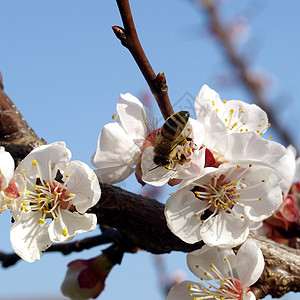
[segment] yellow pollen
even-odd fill
[[[248,129],[244,130],[247,132],[248,132]]]
[[[234,200],[234,204],[237,204],[237,200]]]
[[[189,148],[188,151],[191,152],[192,152],[192,148]]]
[[[261,127],[261,125],[258,125],[258,127]]]
[[[261,137],[263,134],[261,131],[260,133]]]
[[[244,111],[241,111],[241,113],[244,113]]]
[[[27,188],[25,194],[25,195],[29,195],[30,192]]]
[[[227,101],[225,100],[221,101],[225,104]]]
[[[227,120],[229,119],[225,118],[225,122],[229,121]]]
[[[241,219],[244,219],[244,216],[242,214]]]
[[[269,139],[272,139],[272,136],[270,136]]]
[[[246,125],[246,123],[241,123],[244,125]]]
[[[213,197],[211,194],[209,197],[212,201]]]
[[[223,185],[223,189],[226,189],[228,187],[225,185]]]
[[[40,208],[37,210],[41,212],[43,210]]]
[[[67,229],[65,227],[62,231],[62,233],[65,237],[69,234],[67,234]]]
[[[57,218],[55,217],[54,216],[53,221],[57,221]]]
[[[232,115],[234,113],[234,109],[231,109],[230,112]]]
[[[23,172],[26,172],[26,170],[27,169],[23,168]]]
[[[50,185],[49,182],[46,182],[46,186],[49,186]]]
[[[234,186],[234,191],[236,191],[236,188]]]
[[[24,200],[22,201],[25,206],[26,204],[26,200]]]
[[[224,261],[228,261],[228,259],[226,258],[224,258]]]
[[[216,177],[218,176],[214,174],[213,177],[217,178]]]
[[[207,272],[204,272],[205,277],[207,274]]]
[[[66,174],[66,178],[70,177],[70,175]]]
[[[117,115],[115,114],[114,115],[113,113],[112,118],[114,121]]]
[[[252,167],[252,164],[249,164],[249,167]]]
[[[243,129],[240,129],[240,132],[243,132]]]
[[[236,196],[239,198],[242,196],[239,194]]]
[[[56,191],[53,193],[56,195],[60,194]]]
[[[199,268],[199,265],[194,266],[197,268]]]
[[[239,111],[242,111],[242,108],[239,108]]]
[[[262,199],[260,196],[259,198],[260,202]]]
[[[255,132],[260,133],[260,131],[258,130]]]
[[[262,121],[266,120],[264,119],[266,118],[262,118]]]
[[[201,220],[202,225],[204,222],[204,220]]]
[[[262,182],[265,183],[265,180],[263,178]]]
[[[272,126],[271,125],[271,123],[268,123],[268,127]]]
[[[37,185],[35,185],[34,188],[36,191],[38,189]]]
[[[218,114],[219,109],[217,107],[216,111]]]
[[[45,220],[41,218],[38,220],[38,224],[44,224],[44,222]]]
[[[215,102],[213,100],[212,103],[213,107],[215,104]]]
[[[194,217],[198,217],[198,214],[194,214]]]
[[[241,168],[241,166],[239,165],[237,165],[237,168]]]
[[[70,192],[68,196],[71,197],[72,196],[72,192],[71,194]]]
[[[206,182],[207,185],[211,184],[210,183],[210,181]]]
[[[36,160],[33,160],[32,163],[33,166],[37,166],[38,164]]]
[[[242,180],[247,180],[244,178],[242,178]]]

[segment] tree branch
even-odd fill
[[[261,107],[267,114],[272,126],[276,132],[281,138],[283,142],[287,145],[291,144],[296,147],[296,144],[293,139],[290,133],[282,127],[282,123],[278,120],[274,111],[267,103],[268,103],[263,94],[258,80],[254,78],[250,75],[249,68],[246,63],[243,56],[238,54],[232,42],[231,34],[226,25],[222,23],[220,15],[218,11],[218,3],[214,0],[202,0],[198,2],[201,2],[203,6],[207,13],[209,23],[215,35],[217,36],[221,46],[226,56],[231,64],[236,70],[238,74],[240,79],[244,86],[248,91],[257,105]],[[297,149],[298,154],[300,149]]]
[[[118,26],[113,26],[112,28],[117,38],[121,41],[122,45],[128,49],[132,55],[143,75],[146,80],[149,87],[157,102],[162,114],[165,119],[174,113],[173,109],[170,102],[168,94],[168,89],[164,73],[158,73],[158,75],[155,74],[152,67],[145,54],[139,40],[135,27],[130,7],[128,0],[117,0],[117,3],[123,23],[124,29]]]

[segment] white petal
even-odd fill
[[[100,186],[96,175],[89,166],[82,162],[78,161],[72,161],[66,168],[64,176],[63,181],[67,181],[67,194],[71,193],[76,195],[72,200],[73,205],[74,205],[79,213],[84,213],[88,209],[93,206],[99,201],[101,194]],[[69,174],[68,178],[64,177]]]
[[[76,212],[72,212],[62,209],[60,218],[59,216],[57,221],[52,221],[49,227],[49,234],[51,241],[56,242],[64,242],[72,240],[76,234],[95,230],[97,224],[97,220],[96,215],[92,214],[85,214],[81,215]],[[65,228],[68,234],[64,236],[63,231]]]
[[[195,145],[199,148],[202,146],[204,140],[205,132],[203,127],[201,123],[198,121],[191,118],[189,118],[189,124],[191,125],[192,129],[191,136]]]
[[[192,300],[193,298],[189,295],[190,293],[189,287],[191,286],[195,287],[200,290],[204,290],[205,288],[205,286],[200,283],[198,283],[191,281],[184,281],[178,284],[177,284],[171,288],[167,297],[167,300]]]
[[[201,222],[199,217],[195,217],[194,215],[207,206],[206,201],[202,201],[196,198],[194,194],[190,191],[183,189],[175,193],[167,200],[165,208],[165,214],[168,226],[171,231],[177,236],[184,241],[191,244],[195,243],[202,240],[202,238],[200,234]]]
[[[242,132],[243,134],[247,128],[249,132],[256,132],[257,135],[257,131],[264,133],[268,128],[268,118],[266,113],[258,106],[254,104],[249,104],[245,102],[238,100],[232,100],[224,102],[224,111],[222,115],[218,112],[218,116],[223,120],[227,119],[228,120],[226,123],[228,127],[229,115],[230,117],[230,111],[233,111],[229,128],[230,133],[238,132],[238,133]],[[236,126],[232,127],[233,124],[237,124]],[[242,129],[244,131],[239,131]]]
[[[211,268],[211,264],[213,264],[214,268],[218,269],[223,276],[227,278],[230,273],[230,269],[228,264],[223,262],[226,257],[229,261],[231,266],[234,266],[236,263],[236,256],[232,249],[227,248],[211,247],[204,245],[201,249],[193,251],[187,255],[187,263],[189,268],[197,277],[206,279],[207,280],[211,280],[211,274],[216,278],[218,276],[214,273],[210,272]],[[210,275],[207,275],[203,273],[207,271]]]
[[[222,120],[218,116],[216,110],[223,110],[223,104],[220,99],[219,95],[213,90],[206,85],[204,85],[197,96],[195,101],[195,105],[197,120],[203,125],[205,132],[204,142],[205,146],[220,153],[224,153],[227,148],[227,129],[225,125]]]
[[[128,178],[134,171],[136,169],[128,165],[123,165],[124,166],[103,167],[105,168],[98,169],[94,171],[97,176],[98,180],[102,183],[113,184],[120,182]]]
[[[210,246],[227,247],[229,248],[237,246],[245,241],[249,233],[249,226],[247,218],[242,219],[240,215],[235,215],[221,211],[220,213],[209,220],[204,222],[200,230],[201,237],[205,243]]]
[[[247,293],[243,295],[243,300],[256,300],[256,298],[253,292],[250,291],[248,292]]]
[[[38,212],[35,213],[31,212],[23,212],[15,221],[11,229],[10,234],[10,238],[13,250],[15,251],[15,253],[28,262],[32,262],[42,257],[42,251],[44,251],[51,246],[51,241],[49,237],[48,230],[49,225],[46,221],[42,224],[37,223],[42,214]]]
[[[0,190],[1,190],[5,189],[8,185],[13,176],[14,172],[14,161],[10,153],[6,151],[5,152],[5,148],[1,146],[0,149]]]
[[[115,168],[117,171],[119,167],[126,167],[130,168],[134,165],[136,165],[140,158],[141,151],[131,138],[118,123],[110,123],[105,125],[101,132],[99,136],[97,149],[91,161],[94,166],[98,168],[97,174],[101,175],[102,169],[109,168]],[[117,174],[112,174],[111,178],[118,178],[120,172],[117,172]],[[107,174],[107,170],[104,170],[104,174]],[[122,172],[123,175],[126,172]],[[105,178],[106,176],[102,176]]]
[[[45,181],[52,182],[56,176],[58,168],[63,171],[71,158],[71,154],[70,150],[66,148],[65,142],[56,142],[51,144],[38,147],[33,150],[21,161],[16,170],[16,172],[22,173],[23,169],[25,169],[25,176],[32,178],[37,178],[41,176],[38,170],[40,170],[42,178]],[[37,160],[39,167],[32,165],[33,160]]]
[[[297,157],[296,164],[295,179],[295,181],[300,181],[300,156],[298,159]]]
[[[126,94],[121,94],[118,101],[117,106],[117,110],[119,119],[122,126],[128,135],[133,139],[145,139],[147,133],[147,129],[145,124],[145,120],[143,119],[142,114],[143,104],[135,97],[128,93]]]
[[[237,256],[237,262],[236,269],[238,277],[241,282],[242,286],[248,287],[254,284],[260,277],[263,271],[264,267],[264,258],[260,249],[256,242],[252,239],[248,239],[241,247],[238,251]]]
[[[151,147],[148,147],[143,151],[141,163],[142,175],[142,180],[145,182],[154,186],[161,186],[167,183],[170,179],[172,175],[175,175],[176,171],[172,170],[168,170],[166,167],[156,165],[153,161],[154,154],[153,149],[155,148]]]

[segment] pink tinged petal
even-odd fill
[[[165,211],[164,210],[169,229],[177,236],[184,241],[191,244],[195,243],[202,240],[200,233],[201,224],[200,215],[196,217],[195,216],[198,212],[204,209],[207,205],[207,201],[202,201],[196,198],[194,194],[188,190],[182,189],[173,194],[166,202]]]
[[[141,163],[142,174],[142,180],[145,182],[154,186],[161,186],[167,183],[170,179],[172,175],[175,175],[176,171],[172,170],[168,170],[167,168],[160,166],[156,165],[153,161],[154,154],[153,149],[153,147],[148,147],[143,151]]]
[[[33,262],[38,259],[39,260],[42,256],[42,251],[44,251],[51,246],[51,241],[49,237],[48,230],[49,225],[46,221],[42,224],[39,224],[38,221],[41,217],[43,213],[35,212],[22,212],[19,216],[15,221],[11,229],[10,234],[10,238],[13,250],[18,255],[23,259],[28,262]]]
[[[60,216],[57,217],[57,221],[52,221],[49,227],[49,234],[51,241],[56,242],[64,242],[72,240],[76,234],[87,232],[95,230],[97,224],[97,220],[96,215],[92,214],[84,214],[82,215],[76,212],[72,212],[62,209],[60,212]]]
[[[242,219],[240,215],[235,215],[221,211],[221,212],[207,221],[203,223],[202,228],[201,226],[200,234],[205,244],[210,246],[227,247],[231,248],[237,246],[245,241],[249,233],[249,224],[245,217]]]
[[[218,116],[223,120],[228,117],[230,110],[233,110],[231,124],[237,123],[237,126],[234,126],[231,131],[229,126],[229,131],[233,133],[233,132],[244,133],[247,128],[248,132],[263,133],[268,129],[268,118],[266,113],[258,106],[254,104],[249,104],[245,102],[238,100],[231,100],[224,103],[224,112],[222,116],[218,112]]]
[[[13,176],[14,172],[14,168],[15,166],[14,161],[10,153],[6,151],[5,152],[5,148],[1,146],[0,149],[0,190],[1,190],[5,189],[8,185]]]
[[[80,213],[86,212],[89,208],[93,206],[99,201],[101,194],[100,186],[96,175],[89,166],[82,162],[78,161],[72,161],[67,167],[65,171],[63,181],[67,181],[67,194],[75,194],[75,196],[72,200],[72,204],[76,207],[76,210]],[[65,177],[67,174],[69,177]]]
[[[198,283],[191,281],[184,281],[178,284],[177,284],[171,288],[167,297],[167,300],[190,300],[194,299],[190,296],[190,286],[194,287],[199,290],[204,290],[205,288],[205,286],[200,283]]]
[[[217,151],[220,153],[224,153],[227,148],[227,129],[225,125],[222,120],[218,116],[216,110],[221,112],[223,109],[223,104],[220,99],[219,95],[213,90],[206,85],[204,85],[197,96],[195,102],[195,107],[196,111],[197,119],[203,126],[205,131],[204,143],[209,149]]]
[[[215,278],[217,277],[216,273],[210,272],[212,265],[211,267],[211,263],[215,269],[219,270],[221,274],[226,278],[230,272],[229,264],[224,261],[226,257],[229,261],[231,266],[234,266],[236,262],[236,256],[232,249],[227,248],[211,247],[204,245],[201,249],[193,251],[187,255],[187,263],[189,268],[197,277],[202,278],[206,280],[212,280],[211,276],[203,274],[207,272]]]
[[[17,172],[22,173],[25,168],[25,176],[32,178],[36,178],[40,177],[39,169],[44,181],[52,182],[56,176],[58,168],[63,171],[71,158],[71,154],[70,150],[66,148],[65,142],[56,142],[51,144],[38,147],[33,150],[21,161],[16,170]],[[39,166],[39,168],[31,163],[36,160]],[[51,179],[49,176],[51,172]]]
[[[126,94],[121,94],[117,104],[117,110],[120,123],[128,135],[133,139],[145,139],[147,133],[147,129],[142,114],[143,104],[135,97],[128,93]]]
[[[141,152],[139,146],[135,144],[133,140],[118,123],[110,123],[105,125],[101,132],[99,136],[97,148],[95,153],[91,161],[94,166],[98,168],[97,175],[100,175],[101,179],[104,180],[107,178],[108,173],[107,169],[109,169],[116,172],[116,174],[113,173],[110,177],[116,183],[119,177],[124,179],[120,174],[129,174],[132,166],[137,164],[140,158]],[[117,172],[118,168],[123,168],[122,172]],[[106,180],[102,182],[107,183]]]
[[[264,258],[262,253],[259,247],[253,239],[248,239],[241,247],[238,251],[237,256],[237,263],[235,268],[237,272],[239,280],[240,280],[243,287],[248,287],[254,284],[260,277],[263,271],[265,263],[264,262]]]

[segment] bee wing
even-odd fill
[[[192,127],[188,124],[187,123],[183,130],[180,131],[180,128],[177,128],[176,132],[174,136],[175,137],[176,137],[172,143],[172,147],[171,148],[172,150],[178,145],[182,144],[190,135],[192,131]]]
[[[147,108],[143,106],[141,111],[144,122],[146,126],[147,130],[150,135],[154,143],[157,138],[158,126],[158,122],[157,118],[155,118]]]

